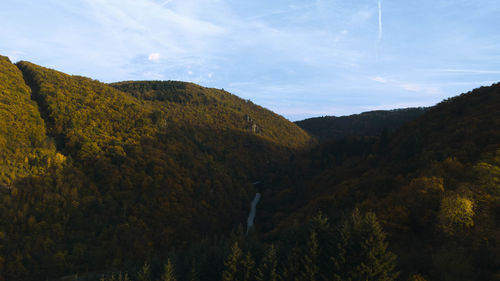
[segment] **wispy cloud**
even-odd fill
[[[382,83],[387,83],[387,80],[385,78],[378,76],[369,78],[370,80]]]
[[[369,80],[389,85],[393,87],[396,87],[407,91],[425,94],[430,95],[438,95],[442,93],[441,89],[439,87],[424,85],[426,84],[417,83],[413,83],[404,81],[400,81],[392,79],[385,78],[380,76],[376,76],[374,77],[370,77],[368,78]]]
[[[435,104],[435,102],[430,102],[426,104],[424,104],[421,102],[405,102],[401,103],[386,103],[378,105],[359,107],[363,111],[384,110],[388,110],[404,108],[418,107],[427,106],[431,106]]]
[[[430,0],[416,2],[409,6],[401,2],[377,0],[349,1],[331,0],[291,1],[169,0],[139,0],[25,1],[7,0],[0,11],[2,20],[0,52],[14,60],[24,59],[69,73],[85,75],[107,82],[135,79],[164,79],[185,80],[216,88],[224,88],[282,113],[303,108],[302,113],[315,114],[316,110],[331,113],[325,105],[334,104],[339,107],[336,112],[353,113],[360,107],[371,104],[438,100],[496,80],[500,74],[498,50],[500,39],[493,23],[497,21],[499,5],[494,5],[494,0],[475,2],[459,0],[472,8],[458,7],[449,0],[450,5],[429,10]],[[389,10],[391,19],[387,20]]]
[[[471,69],[453,69],[447,68],[449,69],[436,69],[436,71],[441,72],[450,73],[454,73],[473,74],[500,74],[500,71],[498,70],[489,70]]]

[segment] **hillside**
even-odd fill
[[[11,189],[2,191],[0,235],[2,239],[0,259],[1,280],[31,280],[36,276],[43,279],[56,277],[71,273],[93,271],[123,266],[166,255],[170,249],[185,247],[190,242],[217,234],[226,233],[245,220],[249,202],[257,190],[252,183],[258,180],[271,183],[295,150],[307,145],[312,140],[305,132],[289,121],[261,107],[220,90],[208,89],[190,83],[170,82],[123,82],[112,86],[84,77],[72,76],[27,62],[12,63],[2,57],[1,64],[3,118],[2,145],[2,181]],[[150,88],[157,88],[156,98],[148,99],[151,94]]]
[[[45,166],[55,154],[55,150],[46,137],[46,130],[44,121],[40,116],[36,103],[31,100],[31,89],[24,82],[22,74],[10,61],[7,57],[0,56],[0,187],[11,187],[13,183],[17,178],[26,176],[30,174],[38,174],[43,172],[44,166],[41,162],[45,162]]]
[[[264,108],[224,91],[179,81],[128,81],[108,84],[80,76],[73,76],[24,61],[13,64],[5,56],[0,58],[0,280],[150,280],[284,280],[498,280],[500,270],[500,84],[480,88],[442,102],[433,107],[369,112],[351,116],[314,118],[294,123]],[[245,230],[251,199],[259,197],[254,228]]]
[[[115,88],[131,94],[143,102],[149,102],[158,106],[164,111],[167,117],[179,122],[189,122],[190,125],[203,126],[224,130],[230,129],[244,133],[252,132],[259,137],[282,146],[293,148],[302,147],[312,140],[307,134],[297,126],[278,115],[264,108],[254,104],[248,100],[244,100],[223,90],[202,87],[192,83],[173,81],[131,81],[111,84]]]
[[[426,112],[427,108],[404,108],[406,109],[385,110],[381,110],[365,112],[358,114],[337,117],[333,116],[328,116],[311,118],[294,122],[299,126],[313,136],[322,142],[338,140],[347,137],[377,137],[384,133],[391,133],[402,125],[415,119],[419,116]]]
[[[431,108],[412,122],[405,124],[386,139],[375,141],[350,140],[333,142],[318,146],[300,157],[289,181],[296,182],[295,187],[279,191],[268,204],[272,206],[289,206],[275,213],[275,218],[271,225],[278,224],[271,237],[282,235],[294,221],[302,221],[320,211],[335,219],[355,207],[367,211],[375,211],[383,226],[388,231],[391,247],[398,256],[399,266],[404,274],[422,274],[433,280],[492,280],[500,267],[500,216],[500,186],[498,180],[500,168],[500,136],[498,128],[500,119],[500,83],[487,87],[483,87],[444,101]],[[351,145],[349,153],[340,162],[335,160],[339,155],[338,147],[346,142]]]

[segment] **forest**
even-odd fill
[[[482,87],[443,101],[432,107],[369,112],[351,116],[312,118],[294,123],[264,108],[221,89],[207,88],[191,83],[176,81],[127,81],[108,84],[80,76],[73,76],[24,61],[13,63],[6,57],[0,56],[0,280],[121,280],[246,280],[410,280],[500,280],[500,88],[500,84]],[[254,227],[246,229],[250,203],[257,192],[261,194]]]

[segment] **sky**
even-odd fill
[[[220,88],[265,107],[293,121],[311,117],[329,115],[339,116],[373,110],[435,105],[442,100],[481,86],[487,86],[500,81],[500,2],[496,0],[342,0],[245,0],[2,0],[0,12],[0,54],[8,56],[12,61],[25,60],[70,74],[87,76],[104,82],[131,80],[176,80],[193,82],[208,87]]]

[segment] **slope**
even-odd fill
[[[31,90],[24,82],[22,74],[10,61],[7,57],[0,56],[0,187],[10,187],[16,178],[25,176],[29,174],[40,174],[50,161],[55,154],[54,146],[50,144],[46,138],[44,121],[40,116],[36,103],[31,100]]]
[[[12,139],[7,131],[1,131],[6,141],[24,143],[24,130],[33,126],[37,134],[24,150],[16,149],[19,159],[24,160],[32,149],[48,147],[54,157],[45,161],[54,164],[35,174],[28,169],[12,180],[13,188],[2,194],[0,241],[0,280],[19,280],[48,279],[76,272],[86,272],[121,267],[160,257],[173,248],[180,249],[204,237],[228,232],[245,219],[250,201],[257,189],[252,183],[259,180],[271,186],[293,153],[310,142],[310,137],[293,123],[265,109],[220,90],[208,89],[190,83],[172,82],[133,82],[119,83],[112,86],[85,77],[73,76],[25,62],[17,62],[17,68],[6,60],[2,65],[2,75],[8,77],[9,91],[19,93],[19,108],[24,108],[35,121],[18,123],[15,131],[23,134]],[[11,169],[21,160],[7,162],[7,168]],[[17,159],[7,153],[4,159]],[[158,88],[151,99],[151,88]]]
[[[385,131],[385,133],[391,133],[404,124],[415,119],[426,111],[426,108],[405,108],[407,109],[383,110],[371,111],[353,115],[336,117],[330,116],[311,118],[294,122],[299,126],[323,142],[328,141],[337,140],[346,137],[360,136],[371,137],[376,137]]]
[[[264,108],[254,104],[248,100],[244,100],[223,90],[202,87],[192,83],[173,81],[129,81],[110,84],[115,88],[129,93],[143,101],[148,101],[161,106],[164,111],[168,112],[166,117],[182,122],[190,121],[192,125],[206,126],[225,130],[229,129],[243,133],[251,132],[259,137],[282,146],[294,148],[302,147],[310,141],[310,137],[301,129],[284,118]],[[185,111],[190,108],[192,112]]]
[[[500,187],[498,180],[500,165],[500,136],[498,128],[500,120],[500,83],[487,87],[483,87],[447,100],[433,107],[415,120],[401,127],[387,139],[361,145],[354,154],[341,163],[321,162],[321,158],[335,157],[335,142],[314,149],[298,158],[291,182],[296,182],[293,188],[282,190],[267,204],[285,206],[275,217],[274,224],[280,225],[270,235],[276,237],[296,221],[303,221],[320,210],[334,218],[339,218],[345,212],[355,207],[375,211],[388,232],[393,250],[398,254],[401,268],[405,276],[420,272],[434,280],[489,280],[498,273],[500,248],[499,243],[500,223],[499,219]]]

